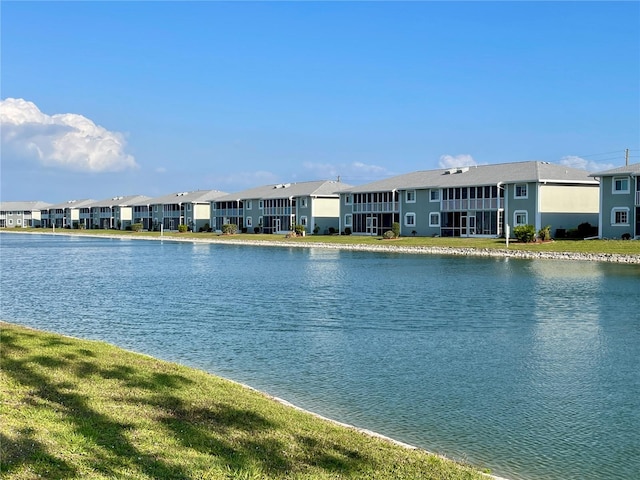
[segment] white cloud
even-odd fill
[[[350,164],[336,164],[324,163],[304,162],[303,167],[307,170],[314,172],[319,179],[333,179],[339,176],[346,182],[353,181],[360,183],[364,180],[371,181],[390,176],[392,173],[385,168],[380,166],[367,164],[360,162],[354,162]]]
[[[225,175],[216,175],[211,180],[219,184],[229,187],[233,187],[231,191],[241,190],[258,186],[281,182],[280,178],[274,173],[266,171],[256,171],[254,172],[242,172]]]
[[[456,156],[448,155],[443,155],[440,157],[439,164],[440,168],[450,168],[468,166],[474,166],[478,165],[471,155],[467,154],[461,154]]]
[[[0,120],[3,155],[20,160],[34,159],[43,165],[78,171],[98,172],[117,171],[138,167],[133,156],[125,152],[126,141],[121,133],[109,131],[84,116],[72,113],[49,115],[42,113],[34,103],[21,99],[8,98],[0,101]]]
[[[608,170],[615,168],[620,165],[618,165],[607,163],[601,163],[587,160],[577,156],[566,156],[561,159],[559,163],[564,166],[585,170],[589,172],[596,172]]]

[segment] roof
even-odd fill
[[[148,201],[140,201],[135,204],[139,205],[173,204],[182,203],[206,203],[217,199],[222,196],[227,195],[227,193],[216,190],[196,190],[198,191],[186,192],[179,192],[148,199]]]
[[[51,204],[41,201],[12,201],[8,202],[0,202],[0,211],[34,211],[45,210],[49,208]]]
[[[353,187],[351,185],[336,181],[320,180],[314,181],[292,183],[274,184],[266,185],[226,195],[215,200],[218,201],[232,201],[248,199],[274,199],[279,198],[302,197],[308,196],[313,197],[337,197],[342,190]]]
[[[74,208],[81,208],[89,206],[96,201],[93,199],[84,199],[80,200],[71,200],[64,202],[48,206],[49,210],[57,209]]]
[[[529,161],[523,162],[459,167],[455,168],[412,172],[356,187],[348,190],[349,193],[379,192],[386,191],[427,188],[441,188],[471,186],[481,186],[523,182],[585,184],[598,185],[597,181],[589,176],[588,172],[582,170],[546,162]]]
[[[614,175],[624,174],[636,176],[640,176],[640,163],[636,163],[616,168],[591,174],[590,177],[598,177]]]
[[[93,208],[98,207],[130,206],[144,202],[148,201],[151,197],[140,195],[131,195],[127,196],[117,196],[109,198],[103,200],[95,201],[85,206],[89,206]]]

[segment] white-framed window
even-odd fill
[[[158,205],[154,205],[154,211],[157,212],[158,212]]]
[[[415,203],[416,201],[416,191],[414,190],[407,190],[405,193],[406,203]]]
[[[247,227],[252,227],[252,217],[246,217],[246,223]]]
[[[614,225],[625,226],[629,226],[629,207],[617,207],[612,209],[611,214],[611,224]]]
[[[263,200],[259,200],[259,205],[258,207],[261,211],[264,207],[264,202]]]
[[[529,212],[520,210],[521,211],[515,211],[514,214],[514,226],[528,225],[528,213]]]
[[[345,196],[345,205],[351,205],[352,203],[352,195],[348,194],[346,195]]]
[[[628,177],[614,177],[612,182],[613,194],[628,194],[630,191],[630,183]]]
[[[515,184],[514,198],[520,198],[524,199],[528,198],[528,195],[527,184]]]
[[[16,225],[21,225],[21,219],[17,219],[16,223],[18,224]]]
[[[302,197],[300,200],[300,207],[303,208],[307,208],[307,199],[306,197]]]
[[[187,211],[191,211],[191,205],[189,202],[187,205]]]
[[[258,225],[261,227],[263,224],[263,218],[264,217],[260,216],[258,218]]]
[[[432,227],[439,227],[440,225],[440,213],[438,212],[434,212],[429,215],[429,226]]]
[[[189,225],[190,226],[192,222],[192,220],[189,216],[187,219],[187,225]]]
[[[430,201],[433,202],[439,202],[440,200],[440,190],[432,189],[430,191]]]
[[[13,219],[8,219],[8,224],[11,225],[13,224]]]
[[[307,216],[301,216],[300,219],[300,224],[306,227],[308,223],[307,218]]]
[[[415,217],[415,213],[411,212],[409,212],[405,214],[405,226],[410,227],[416,226],[415,225],[415,221],[416,223]]]
[[[245,205],[247,210],[251,210],[252,208],[252,200],[248,200],[243,204]]]
[[[345,227],[351,227],[352,225],[352,214],[345,214],[344,221]]]

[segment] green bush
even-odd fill
[[[392,225],[392,231],[394,235],[395,238],[398,238],[400,235],[400,223],[396,222],[395,221]]]
[[[313,234],[316,235],[319,233],[320,229],[320,227],[316,224],[313,230]]]
[[[300,224],[296,224],[294,228],[295,233],[298,235],[302,236],[305,231],[306,233],[306,228],[305,226]]]
[[[254,227],[253,230],[254,230],[254,234],[259,234],[260,232],[260,227]]]
[[[551,240],[551,227],[552,226],[548,225],[538,231],[538,238],[542,241],[547,241]]]
[[[200,227],[198,231],[201,232],[208,232],[210,231],[210,227],[209,223],[205,223],[202,227]]]
[[[135,232],[139,232],[142,231],[143,227],[143,224],[141,223],[134,223],[132,224],[131,225],[131,230]]]
[[[388,239],[392,239],[396,238],[396,234],[391,230],[384,231],[383,238]]]
[[[532,225],[521,225],[514,228],[513,233],[517,240],[523,243],[529,243],[535,241],[535,227]]]
[[[352,229],[349,227],[345,227],[344,234],[347,235],[351,235],[352,233]]]
[[[233,235],[237,233],[238,228],[236,224],[226,224],[222,225],[222,233],[226,235]]]
[[[188,231],[188,229],[187,225],[183,224],[180,224],[178,227],[178,232],[180,233],[184,233]]]

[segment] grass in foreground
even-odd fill
[[[311,235],[303,237],[291,238],[278,234],[240,234],[225,236],[214,233],[203,233],[189,232],[185,233],[165,232],[162,237],[167,238],[236,241],[263,241],[276,242],[285,244],[290,243],[320,243],[344,245],[369,245],[391,247],[438,247],[461,248],[490,249],[506,249],[505,238],[421,237],[403,237],[389,241],[377,236]],[[545,243],[519,243],[512,240],[509,244],[509,250],[520,250],[536,252],[558,252],[596,254],[640,255],[640,241],[608,240],[567,240],[563,239]],[[125,237],[160,238],[160,232],[136,232],[113,230],[78,230],[56,229],[56,233],[92,235],[117,235]],[[52,233],[51,229],[27,228],[29,229],[0,229],[4,231],[15,233],[27,232],[44,233]]]
[[[410,450],[331,423],[283,405],[259,393],[204,372],[129,352],[101,342],[83,341],[0,322],[1,346],[0,392],[0,471],[5,479],[57,478],[200,479],[334,479],[338,478],[379,479],[478,479],[487,477],[469,468],[419,450]]]

